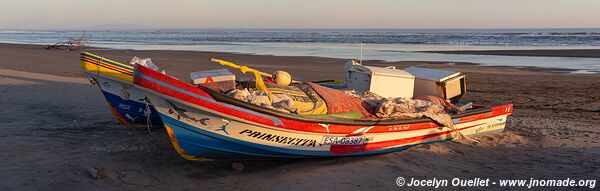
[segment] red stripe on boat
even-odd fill
[[[132,74],[133,72],[132,70],[124,69],[118,66],[110,64],[111,63],[100,62],[100,61],[85,57],[83,57],[84,60],[93,64],[99,65],[104,67],[107,68],[119,71],[119,72],[123,72],[128,74]]]
[[[193,96],[153,82],[137,76],[135,76],[134,83],[150,89],[165,95],[177,98],[203,107],[229,115],[266,125],[273,126],[275,125],[273,121],[269,119],[244,112],[224,106],[220,104],[216,104]],[[197,95],[212,99],[207,93],[196,87],[189,84],[185,83],[171,77],[167,76],[172,79],[164,78],[162,80],[154,78],[152,79],[158,80],[162,82],[185,90],[185,89],[191,89],[184,86],[191,86],[193,91],[188,91]],[[136,70],[142,74],[152,78],[152,76],[148,75],[144,72],[151,72],[147,70],[161,74],[164,77],[165,75],[150,69],[145,67],[136,65]],[[177,80],[174,82],[179,82],[179,86],[176,86],[176,84],[165,82],[166,81],[172,81]]]
[[[153,82],[142,78],[136,78],[135,83],[142,86],[168,96],[174,97],[181,100],[185,100],[187,102],[217,111],[222,113],[240,118],[251,121],[272,126],[274,125],[272,121],[268,119],[246,113],[241,112],[216,104],[209,102],[182,92],[180,92]]]
[[[482,123],[480,124],[474,125],[462,128],[455,130],[451,130],[430,134],[419,136],[405,138],[393,140],[370,143],[367,143],[363,145],[334,145],[330,146],[330,152],[337,154],[349,154],[353,153],[386,148],[395,146],[399,146],[404,145],[418,141],[440,136],[448,134],[455,131],[459,131],[481,125],[486,123]]]
[[[178,79],[159,72],[138,64],[136,64],[135,67],[135,71],[136,71],[144,75],[154,79],[186,91],[205,97],[212,99],[213,99],[210,95],[197,87],[191,84],[182,81]],[[135,84],[135,80],[134,78],[134,82]]]

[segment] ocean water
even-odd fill
[[[49,44],[83,36],[87,39],[88,43],[92,46],[122,49],[215,51],[270,55],[299,56],[318,56],[351,59],[360,58],[362,45],[362,56],[364,60],[411,61],[469,62],[492,66],[535,67],[571,70],[575,73],[600,73],[600,58],[544,57],[512,56],[471,55],[426,53],[418,51],[450,50],[516,50],[539,49],[593,49],[600,48],[600,29],[200,29],[193,30],[107,30],[77,31],[27,30],[0,30],[0,42],[39,44]]]

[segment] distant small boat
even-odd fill
[[[153,125],[160,126],[162,123],[155,109],[150,105],[146,104],[144,94],[135,88],[132,82],[133,78],[133,66],[128,64],[121,63],[92,54],[88,52],[80,52],[80,58],[81,66],[85,74],[90,78],[91,82],[97,85],[108,103],[109,107],[117,120],[123,124],[137,126],[145,125],[149,122]],[[149,117],[145,116],[149,114]]]
[[[252,160],[331,157],[376,154],[402,150],[418,145],[450,140],[454,131],[460,131],[463,135],[472,136],[500,132],[504,130],[507,118],[512,112],[512,104],[493,107],[482,107],[451,116],[456,129],[441,128],[438,124],[427,118],[377,120],[353,119],[318,116],[304,116],[286,113],[254,105],[229,97],[224,94],[202,86],[198,87],[175,78],[137,64],[134,71],[134,83],[149,98],[159,115],[176,151],[187,160]]]

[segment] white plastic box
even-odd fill
[[[465,75],[463,75],[459,72],[435,69],[415,67],[404,68],[403,70],[408,72],[414,76],[415,76],[415,81],[414,96],[429,95],[434,95],[453,102],[460,101],[466,92],[466,86]]]
[[[212,70],[200,71],[189,73],[193,84],[198,85],[206,85],[211,88],[215,88],[216,85],[216,89],[225,92],[235,88],[235,75],[226,69],[218,69],[216,70]],[[214,82],[214,86],[210,83]],[[212,82],[208,79],[212,79]]]
[[[359,64],[352,60],[346,63],[345,68],[345,81],[349,88],[361,92],[365,92],[370,91],[384,97],[413,97],[414,85],[414,79],[416,78],[406,71],[398,70],[394,68],[388,68],[365,66]]]

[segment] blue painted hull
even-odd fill
[[[132,100],[126,100],[117,95],[115,95],[103,90],[102,93],[113,109],[118,115],[117,118],[121,117],[124,120],[131,125],[147,125],[147,119],[143,112],[146,110],[146,106],[144,103]],[[150,117],[150,121],[153,126],[162,126],[162,122],[157,111],[156,111],[154,107],[150,106],[150,110],[151,112]]]
[[[187,124],[166,115],[160,114],[162,120],[165,126],[174,132],[174,135],[178,142],[178,149],[182,149],[186,155],[193,156],[201,156],[205,159],[219,161],[257,160],[278,160],[300,158],[319,158],[330,157],[349,156],[368,155],[385,153],[404,150],[417,145],[428,144],[447,141],[451,139],[440,140],[398,147],[373,151],[361,152],[348,154],[338,155],[327,152],[319,152],[311,153],[303,152],[295,153],[291,150],[284,151],[279,148],[272,148],[261,145],[250,143],[243,143],[238,141],[234,141],[230,139],[213,132],[206,131]]]
[[[162,120],[165,126],[174,132],[174,136],[178,141],[178,149],[182,149],[185,154],[193,157],[200,156],[204,159],[218,161],[260,160],[279,160],[299,158],[320,158],[329,157],[352,156],[380,154],[405,150],[415,146],[449,141],[451,138],[413,144],[393,148],[339,155],[328,153],[309,153],[303,152],[294,154],[293,151],[283,152],[277,151],[273,148],[268,148],[263,145],[259,145],[250,143],[245,144],[238,141],[234,141],[216,133],[202,130],[165,115],[160,114]],[[470,136],[479,136],[483,135],[500,133],[504,130],[498,130],[482,133],[471,134]]]
[[[165,115],[161,115],[164,125],[169,128],[174,132],[175,136],[179,143],[179,147],[188,155],[195,156],[201,156],[208,159],[220,161],[229,160],[261,160],[268,159],[272,160],[279,159],[306,158],[306,156],[293,155],[256,148],[236,143],[221,139],[213,134],[184,123]]]

